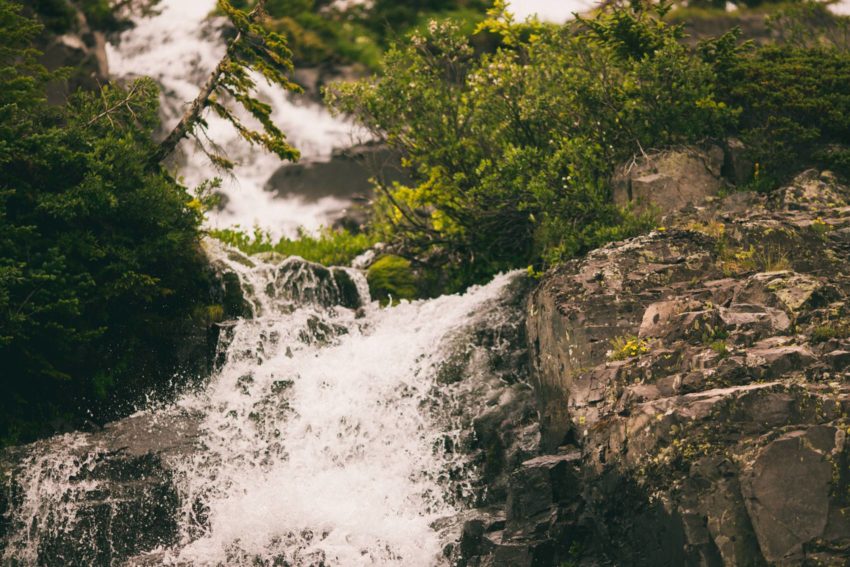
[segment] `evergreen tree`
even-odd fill
[[[199,246],[200,213],[188,192],[160,167],[150,167],[149,158],[157,148],[151,136],[158,127],[158,89],[150,79],[139,80],[124,88],[110,85],[95,93],[76,93],[65,106],[48,106],[45,97],[46,84],[56,77],[38,63],[39,53],[31,47],[42,27],[21,14],[21,6],[8,0],[0,0],[0,388],[0,442],[26,440],[61,427],[78,425],[83,418],[107,419],[128,411],[136,397],[172,379],[180,364],[177,354],[187,335],[202,329],[212,282]]]

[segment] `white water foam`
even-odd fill
[[[516,274],[498,276],[489,284],[455,295],[385,307],[369,301],[363,276],[352,269],[326,269],[292,257],[277,265],[263,263],[212,241],[207,248],[216,263],[237,273],[258,316],[231,322],[221,347],[225,359],[203,392],[186,395],[174,407],[148,410],[129,418],[158,428],[154,438],[169,439],[157,422],[179,424],[193,436],[162,452],[167,481],[179,494],[177,541],[130,558],[128,565],[230,566],[287,565],[292,567],[429,566],[444,564],[443,547],[457,536],[441,530],[474,501],[478,473],[465,452],[446,449],[445,439],[452,438],[454,447],[489,400],[507,396],[496,379],[496,391],[477,393],[474,400],[464,398],[464,388],[481,388],[472,375],[465,386],[437,382],[445,360],[470,339],[469,327],[481,323],[496,329],[506,318],[498,308]],[[99,537],[74,543],[71,557],[103,558],[102,546],[116,544],[107,526],[91,526],[93,506],[116,511],[133,476],[114,482],[108,474],[111,444],[122,447],[124,442],[102,433],[51,438],[32,447],[15,476],[20,498],[6,518],[14,531],[5,535],[3,560],[22,565],[43,564],[43,557],[90,530]],[[356,295],[366,304],[355,310],[351,291]],[[157,507],[140,503],[146,511]]]
[[[458,295],[382,308],[370,302],[364,311],[316,305],[286,306],[294,259],[278,267],[260,263],[248,268],[234,252],[224,250],[224,258],[259,295],[256,301],[265,315],[236,323],[225,363],[205,393],[188,398],[181,403],[188,411],[204,413],[203,448],[190,461],[174,465],[182,472],[184,497],[183,544],[166,554],[166,564],[217,565],[283,560],[292,565],[387,565],[424,566],[437,564],[443,543],[431,525],[437,519],[457,514],[446,476],[454,457],[434,449],[446,426],[433,421],[427,407],[436,384],[434,371],[443,356],[440,344],[455,331],[474,320],[475,312],[501,296],[512,275],[498,276],[492,283]],[[317,289],[322,283],[306,273],[306,285],[299,284],[299,290]],[[202,520],[198,521],[198,502],[202,502]]]

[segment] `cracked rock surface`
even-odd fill
[[[806,171],[786,187],[767,195],[738,193],[685,209],[669,218],[667,229],[603,248],[549,272],[528,300],[528,333],[534,381],[542,411],[543,447],[565,461],[562,472],[543,482],[553,496],[533,510],[546,525],[513,539],[524,539],[530,559],[520,564],[547,564],[544,554],[566,562],[630,565],[847,565],[850,560],[850,450],[846,440],[850,425],[850,191],[828,172]],[[541,477],[540,464],[530,460],[514,484],[515,491]],[[575,484],[569,492],[561,488],[566,477]],[[551,549],[534,554],[547,541]]]

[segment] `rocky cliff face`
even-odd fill
[[[850,558],[850,447],[846,444],[850,398],[850,191],[827,172],[808,171],[769,196],[739,193],[673,214],[667,227],[649,235],[603,248],[550,272],[528,300],[528,335],[535,383],[542,410],[543,446],[553,456],[528,462],[513,476],[513,502],[535,499],[537,522],[512,539],[523,546],[523,565],[546,565],[554,557],[564,561],[590,555],[622,565],[846,565]]]
[[[25,15],[32,16],[47,25],[37,41],[36,47],[42,52],[41,63],[47,68],[52,71],[64,68],[69,70],[69,74],[65,80],[55,81],[49,85],[47,93],[48,100],[53,104],[64,104],[68,96],[78,89],[93,91],[98,89],[109,81],[109,68],[106,49],[107,38],[103,30],[93,29],[82,10],[74,2],[60,2],[53,6],[47,5],[25,6]],[[67,21],[62,22],[63,14]]]

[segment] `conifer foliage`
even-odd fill
[[[47,105],[44,86],[56,76],[38,64],[39,52],[31,47],[42,26],[22,15],[20,3],[0,0],[0,390],[0,443],[22,441],[66,427],[78,426],[84,419],[105,420],[131,410],[133,401],[170,381],[181,368],[180,353],[196,333],[205,333],[204,319],[214,285],[199,245],[201,215],[188,192],[160,167],[150,168],[149,157],[157,148],[152,135],[159,126],[157,85],[145,78],[122,88],[114,84],[94,93],[77,92],[64,106]]]
[[[290,81],[287,74],[293,70],[290,51],[283,36],[267,29],[261,24],[265,14],[265,0],[259,0],[249,13],[233,7],[229,0],[219,0],[218,6],[227,16],[234,27],[235,35],[229,42],[226,54],[213,71],[190,107],[153,156],[153,162],[159,163],[173,152],[179,142],[187,136],[193,136],[215,164],[229,170],[234,164],[213,149],[197,134],[205,129],[204,110],[209,109],[232,124],[241,137],[253,145],[258,145],[286,160],[298,160],[299,152],[286,141],[286,135],[273,123],[271,106],[259,100],[254,94],[257,78],[261,78],[290,91],[300,91],[299,86]],[[259,125],[259,129],[251,128],[233,107],[234,103],[248,113]]]

